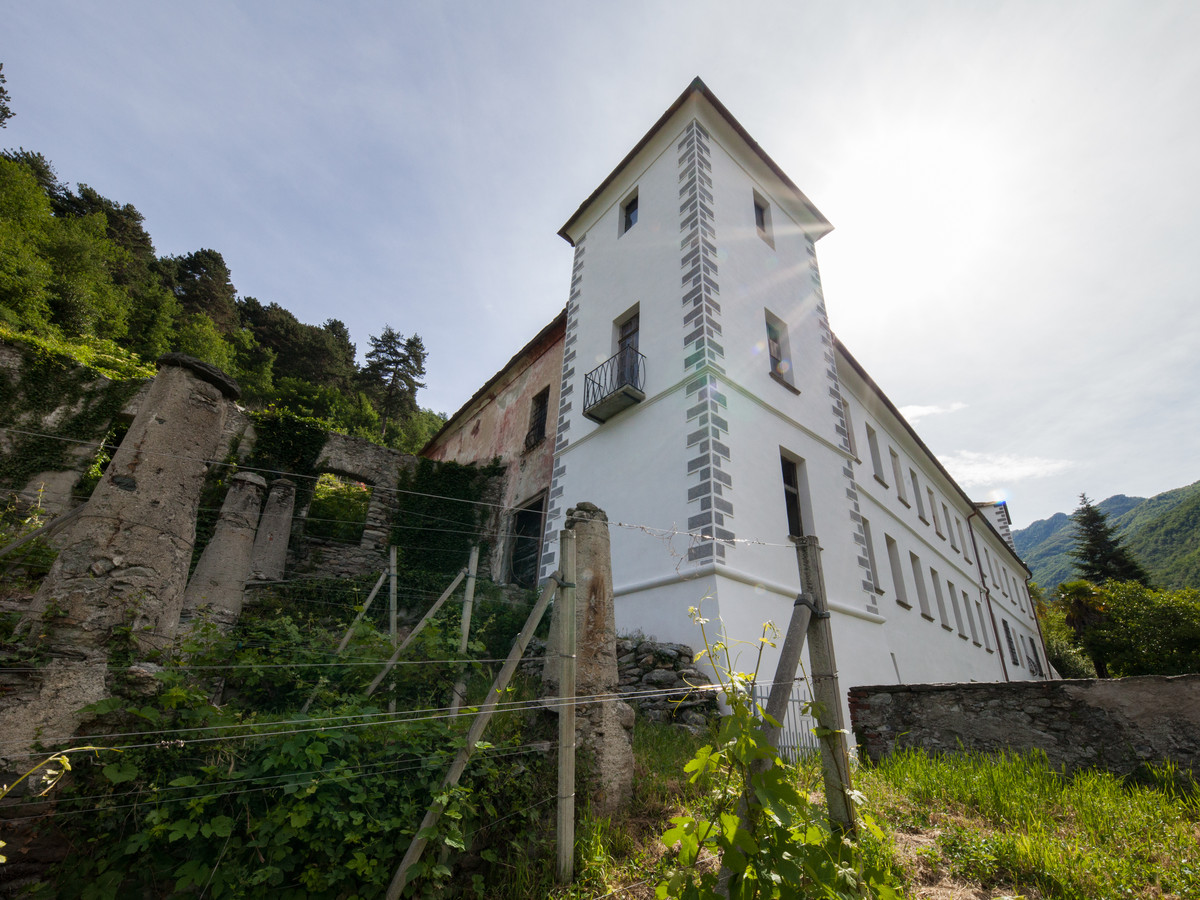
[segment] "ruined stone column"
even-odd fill
[[[44,744],[54,745],[70,736],[78,725],[77,709],[106,696],[105,671],[114,629],[125,627],[142,650],[169,644],[177,626],[195,535],[195,520],[203,481],[220,437],[229,402],[240,394],[236,382],[212,366],[181,354],[168,354],[158,360],[159,370],[124,440],[69,534],[62,549],[32,603],[24,627],[43,635],[50,661],[41,673],[39,695],[18,707],[1,710],[10,742],[31,741],[39,731]]]
[[[249,576],[258,522],[266,480],[256,474],[243,472],[233,476],[211,539],[205,548],[188,584],[184,597],[181,622],[188,622],[206,612],[218,626],[227,629],[236,623],[242,607],[245,584]]]
[[[283,578],[294,509],[296,489],[294,482],[284,477],[271,483],[267,500],[254,542],[251,579],[263,581],[277,581]]]
[[[618,697],[619,674],[616,652],[615,618],[608,523],[605,513],[589,502],[567,510],[566,526],[576,534],[577,660],[576,695],[581,698],[577,711],[577,745],[589,748],[595,763],[596,783],[591,786],[594,801],[603,812],[612,812],[630,799],[632,792],[633,755],[632,748],[633,709]],[[556,603],[551,620],[551,646],[547,648],[546,665],[543,674],[543,696],[558,695],[557,649],[554,644],[559,634],[559,607]]]

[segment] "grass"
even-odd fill
[[[1045,898],[1100,900],[1122,897],[1139,898],[1200,897],[1200,799],[1195,781],[1168,766],[1150,771],[1142,784],[1099,771],[1084,771],[1068,777],[1052,768],[1043,754],[960,755],[935,757],[908,751],[889,758],[877,768],[860,771],[856,787],[864,791],[878,821],[900,839],[908,832],[931,833],[936,840],[920,852],[925,866],[946,871],[951,877],[987,888],[1001,886]]]
[[[1039,754],[930,756],[908,751],[854,773],[855,787],[865,795],[864,809],[884,831],[883,852],[904,875],[906,896],[1025,898],[1029,900],[1112,900],[1118,898],[1177,900],[1200,897],[1200,790],[1193,778],[1168,766],[1149,770],[1137,781],[1091,770],[1064,777]],[[708,800],[703,789],[687,781],[682,768],[703,741],[676,727],[639,721],[635,730],[635,795],[631,807],[618,817],[597,817],[582,808],[577,829],[576,881],[568,887],[555,883],[553,853],[540,860],[529,860],[507,885],[494,885],[483,895],[494,900],[522,897],[581,898],[652,898],[655,886],[671,867],[670,853],[658,839],[670,817],[686,809],[702,813]],[[801,763],[795,772],[815,799],[821,791],[816,759]]]

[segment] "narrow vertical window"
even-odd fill
[[[960,550],[956,535],[956,531],[961,531],[961,524],[955,516],[954,521],[957,526],[951,525],[951,518],[945,504],[943,504],[943,514],[946,524],[946,529],[948,533],[951,546],[955,551]]]
[[[920,611],[922,616],[932,621],[932,616],[930,612],[928,595],[920,559],[915,553],[910,552],[910,563],[915,583]]]
[[[773,236],[771,222],[771,208],[767,200],[756,191],[753,195],[753,209],[756,231],[760,238],[774,249]]]
[[[856,461],[860,461],[856,443],[854,426],[851,416],[850,405],[843,396],[841,399],[841,407],[843,412],[849,448]]]
[[[1020,662],[1015,643],[1009,624],[1006,619],[1002,618],[1002,625],[1011,660],[1013,664],[1019,666]]]
[[[525,441],[525,449],[529,450],[536,446],[543,441],[546,435],[546,427],[548,415],[549,387],[547,387],[532,398],[529,425]]]
[[[886,487],[887,483],[885,479],[877,435],[874,429],[867,423],[866,430],[874,477],[877,481]]]
[[[868,567],[870,575],[871,588],[877,593],[882,594],[883,590],[880,585],[876,560],[873,544],[873,540],[869,522],[864,516],[862,523],[866,547],[866,557],[868,561]]]
[[[917,473],[912,469],[910,469],[910,478],[915,502],[916,502],[919,519],[927,524],[928,522],[920,490]]]
[[[640,358],[638,351],[640,330],[640,305],[635,305],[632,311],[615,323],[616,352],[618,356],[617,365],[617,386],[630,385],[640,388],[639,370]]]
[[[962,522],[956,518],[956,522],[963,554],[964,558],[967,563],[973,562],[970,553],[969,543],[966,539],[966,534],[963,528]]]
[[[945,532],[941,529],[940,522],[937,529],[939,536],[946,538],[946,532],[950,533],[951,545],[954,542],[953,533],[950,527],[950,520],[947,505],[943,503],[941,504],[942,516],[942,522],[945,523]]]
[[[784,489],[784,497],[789,535],[799,537],[804,535],[798,466],[793,460],[781,456],[781,464]]]
[[[972,611],[972,604],[966,591],[962,591],[962,600],[965,610],[970,630],[972,642],[977,646],[980,646],[979,636],[974,615]]]
[[[926,489],[930,514],[933,520],[935,531],[941,537],[942,533],[940,522],[938,518],[936,502],[932,487]]]
[[[897,453],[893,448],[889,447],[889,454],[892,472],[897,491],[898,499],[907,506],[908,504],[906,490],[902,474],[901,462]]]
[[[905,586],[900,554],[896,541],[889,535],[885,534],[885,542],[897,603],[906,608],[911,608]]]
[[[767,339],[767,346],[770,363],[770,374],[777,380],[782,381],[785,385],[794,387],[793,382],[793,369],[790,360],[790,349],[786,324],[768,310],[764,310]]]
[[[943,591],[937,570],[930,567],[930,574],[934,590],[935,598],[938,609],[940,622],[941,626],[947,630],[951,630],[948,618]]]
[[[959,602],[958,593],[953,582],[947,580],[947,586],[956,628],[959,636],[965,639],[967,635],[964,625],[961,609]]]
[[[638,205],[639,201],[636,189],[626,200],[622,205],[621,212],[622,234],[630,230],[638,222]]]
[[[984,643],[985,649],[991,652],[992,648],[990,641],[989,630],[987,626],[987,622],[984,616],[982,604],[979,600],[975,602],[976,611]]]

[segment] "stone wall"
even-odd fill
[[[684,645],[618,637],[616,647],[619,675],[619,691],[623,700],[640,711],[649,721],[670,722],[686,726],[695,733],[700,733],[718,712],[716,691],[707,690],[709,678],[694,666],[693,649]],[[546,643],[535,638],[530,644],[522,670],[534,676],[541,675]]]
[[[852,727],[860,752],[875,761],[900,748],[920,748],[930,752],[1024,750],[1044,750],[1052,765],[1072,770],[1093,765],[1124,774],[1145,763],[1169,760],[1200,775],[1200,674],[1173,677],[1151,676],[1120,679],[1090,679],[1030,682],[869,686],[852,688],[849,693]]]

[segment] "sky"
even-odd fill
[[[221,2],[203,4],[0,0],[0,56],[15,116],[0,134],[0,146],[40,151],[62,178],[138,208],[161,256],[212,247],[223,254],[239,294],[286,306],[304,322],[345,321],[361,355],[385,325],[422,337],[430,355],[420,405],[452,413],[564,306],[572,254],[556,231],[697,74],[836,228],[816,245],[832,328],[975,500],[1006,499],[1016,527],[1076,507],[1078,496],[1150,495],[1200,480],[1200,6],[1194,2],[603,2]]]

